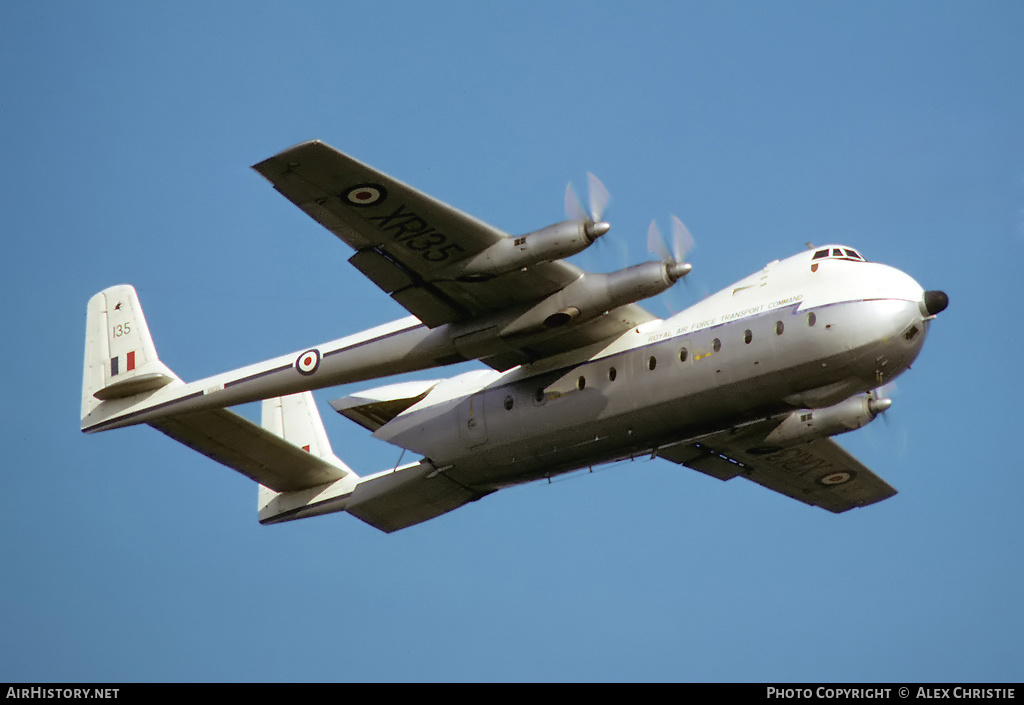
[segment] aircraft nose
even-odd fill
[[[934,316],[941,312],[947,308],[949,301],[947,294],[939,290],[932,290],[924,292],[923,305],[929,316]]]

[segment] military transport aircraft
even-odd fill
[[[186,384],[159,359],[134,288],[120,284],[98,293],[88,302],[81,429],[93,432],[144,423],[258,482],[258,518],[268,524],[344,510],[386,533],[423,522],[503,488],[635,456],[661,457],[725,481],[740,476],[793,498],[837,513],[892,497],[896,490],[840,448],[830,437],[868,424],[892,403],[880,389],[910,366],[922,348],[930,323],[948,304],[946,293],[926,290],[900,270],[872,262],[847,245],[824,245],[775,262],[664,321],[636,303],[666,290],[691,270],[684,257],[692,241],[681,222],[673,221],[673,253],[652,226],[648,242],[660,259],[604,274],[587,273],[562,259],[584,250],[610,229],[600,216],[608,195],[593,178],[589,214],[567,189],[569,220],[525,235],[508,235],[316,141],[293,147],[254,166],[277,190],[354,250],[349,262],[413,315],[369,330]],[[331,401],[334,410],[420,459],[373,475],[359,476],[333,453],[310,390],[475,360],[487,366],[452,377],[390,384]],[[263,399],[260,426],[224,408]]]

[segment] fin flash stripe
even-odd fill
[[[136,354],[134,350],[126,354],[125,372],[134,370],[136,366]],[[119,356],[116,356],[110,359],[110,376],[112,377],[119,374],[120,370]]]

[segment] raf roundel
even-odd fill
[[[318,369],[321,359],[321,355],[318,349],[311,349],[299,355],[296,361],[295,366],[299,373],[305,375],[312,375]]]
[[[385,199],[387,195],[386,189],[380,185],[368,183],[355,186],[344,192],[343,197],[350,205],[362,207],[369,206],[377,204]]]
[[[847,483],[853,479],[857,475],[852,471],[840,471],[838,472],[830,473],[818,478],[817,482],[824,486],[833,486]]]

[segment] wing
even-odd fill
[[[431,328],[450,323],[467,323],[506,312],[520,312],[558,292],[581,277],[581,269],[560,260],[535,264],[489,277],[448,277],[457,264],[480,254],[509,235],[364,164],[317,140],[298,145],[253,166],[283,195],[356,251],[349,261],[401,305]],[[656,318],[637,304],[628,304],[597,318],[512,347],[497,355],[485,343],[495,337],[497,331],[473,331],[472,345],[487,351],[483,355],[469,353],[500,369],[596,342]]]
[[[347,512],[379,530],[389,533],[432,519],[492,493],[473,491],[450,479],[443,471],[439,472],[428,461],[422,461],[418,464],[392,472],[385,472],[365,479],[355,488]]]
[[[838,513],[884,500],[895,495],[897,491],[854,458],[830,438],[821,438],[765,454],[754,454],[728,444],[727,440],[712,437],[701,442],[682,444],[661,449],[657,454],[661,457],[686,466],[722,480],[742,476],[765,487],[807,504]]]
[[[431,327],[450,322],[467,320],[520,302],[527,303],[554,293],[581,276],[579,269],[562,262],[547,263],[501,277],[502,281],[465,283],[437,278],[451,265],[480,253],[508,234],[414,189],[316,140],[291,148],[254,166],[278,191],[356,251],[350,262],[419,319]]]

